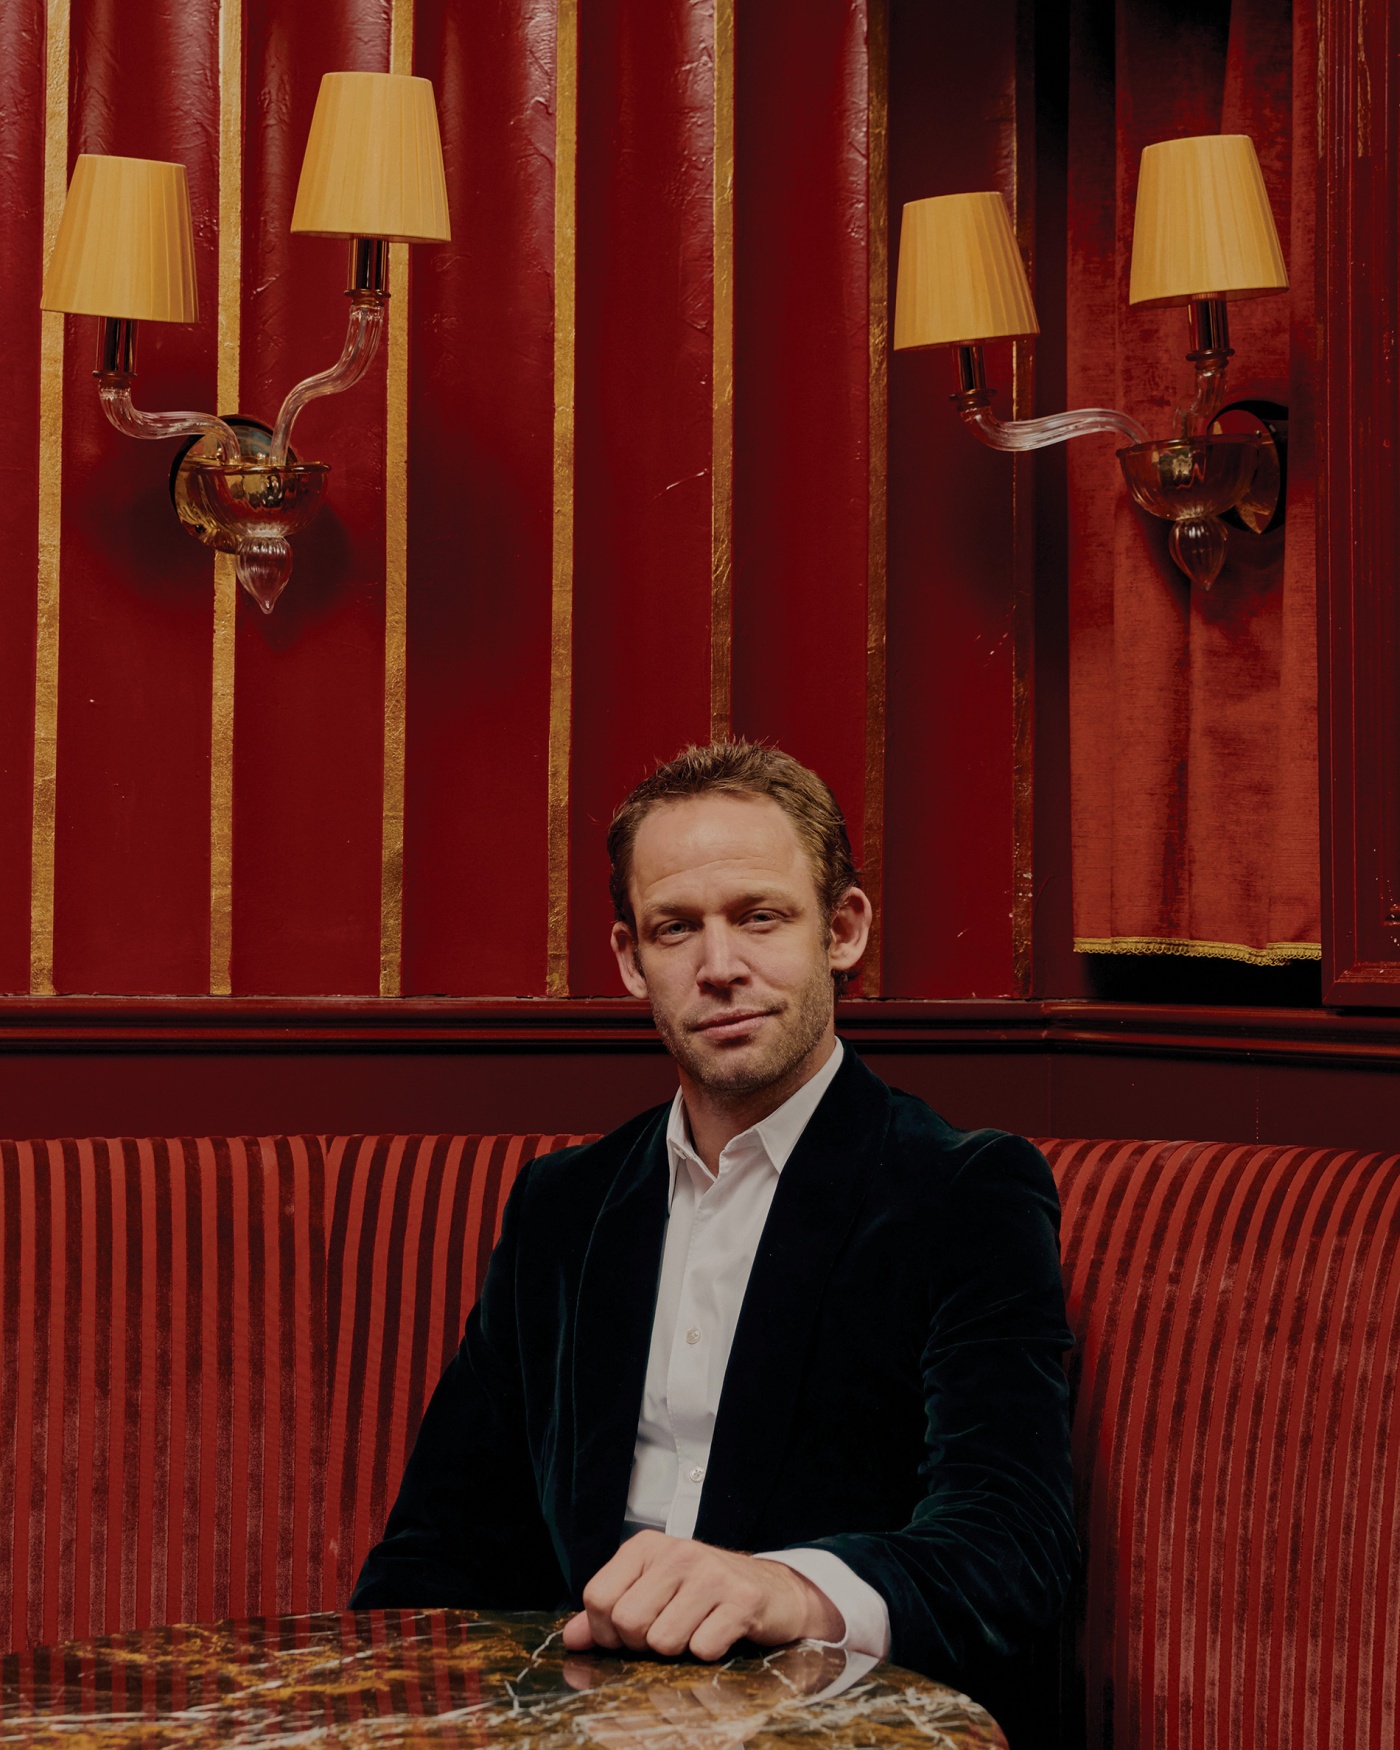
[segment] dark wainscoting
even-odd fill
[[[0,1004],[0,1133],[11,1136],[391,1131],[602,1130],[670,1094],[674,1076],[642,1006],[623,1000],[95,999],[9,999]],[[992,1125],[1033,1134],[1164,1137],[1400,1149],[1400,1018],[1321,1011],[1068,1002],[858,1002],[843,1005],[841,1030],[879,1075],[926,1098],[957,1124]]]

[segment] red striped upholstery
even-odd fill
[[[0,1648],[160,1621],[337,1607],[381,1526],[428,1393],[459,1336],[521,1163],[574,1137],[433,1137],[0,1144]],[[1077,1488],[1087,1567],[1079,1645],[1087,1744],[1129,1750],[1394,1750],[1400,1732],[1400,1440],[1386,1440],[1400,1385],[1400,1159],[1324,1150],[1044,1140],[1062,1192],[1065,1268],[1075,1349]]]
[[[330,1425],[325,1516],[328,1580],[334,1600],[347,1599],[368,1548],[379,1537],[427,1400],[460,1338],[499,1232],[506,1199],[523,1162],[583,1139],[575,1135],[526,1135],[327,1138],[328,1326],[331,1345]]]
[[[320,1212],[324,1196],[322,1151],[316,1139],[0,1143],[0,1647],[157,1623],[306,1608],[321,1598],[320,1489],[324,1473],[326,1351],[319,1330],[324,1294]]]
[[[1210,1145],[1041,1141],[1061,1186],[1066,1284],[1075,1335],[1077,1495],[1088,1568],[1080,1653],[1087,1701],[1086,1743],[1128,1750],[1395,1750],[1400,1737],[1400,1439],[1388,1438],[1400,1370],[1400,1159],[1342,1151]]]

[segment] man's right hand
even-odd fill
[[[625,1648],[675,1656],[686,1650],[702,1660],[719,1660],[740,1638],[771,1646],[805,1638],[838,1641],[846,1630],[842,1615],[817,1586],[784,1564],[649,1530],[630,1538],[584,1588],[584,1610],[566,1624],[562,1639],[569,1650]]]

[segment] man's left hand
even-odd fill
[[[815,1584],[784,1564],[649,1530],[632,1536],[584,1587],[584,1610],[570,1619],[563,1631],[564,1646],[574,1651],[590,1648],[645,1650],[672,1657],[687,1650],[702,1661],[720,1659],[736,1641],[746,1637],[765,1646],[806,1638],[837,1641],[844,1632],[843,1616]]]

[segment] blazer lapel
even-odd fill
[[[593,1573],[616,1551],[622,1530],[642,1400],[667,1213],[669,1174],[665,1138],[667,1111],[663,1108],[656,1122],[644,1132],[625,1159],[596,1218],[581,1271],[577,1295],[571,1379],[575,1440],[570,1523],[570,1579],[576,1597]]]
[[[882,1146],[889,1115],[888,1092],[847,1046],[845,1061],[784,1166],[751,1271],[725,1375],[695,1534],[701,1541],[743,1549],[771,1493],[788,1443],[805,1356],[830,1272],[853,1223],[867,1185],[869,1163]]]

